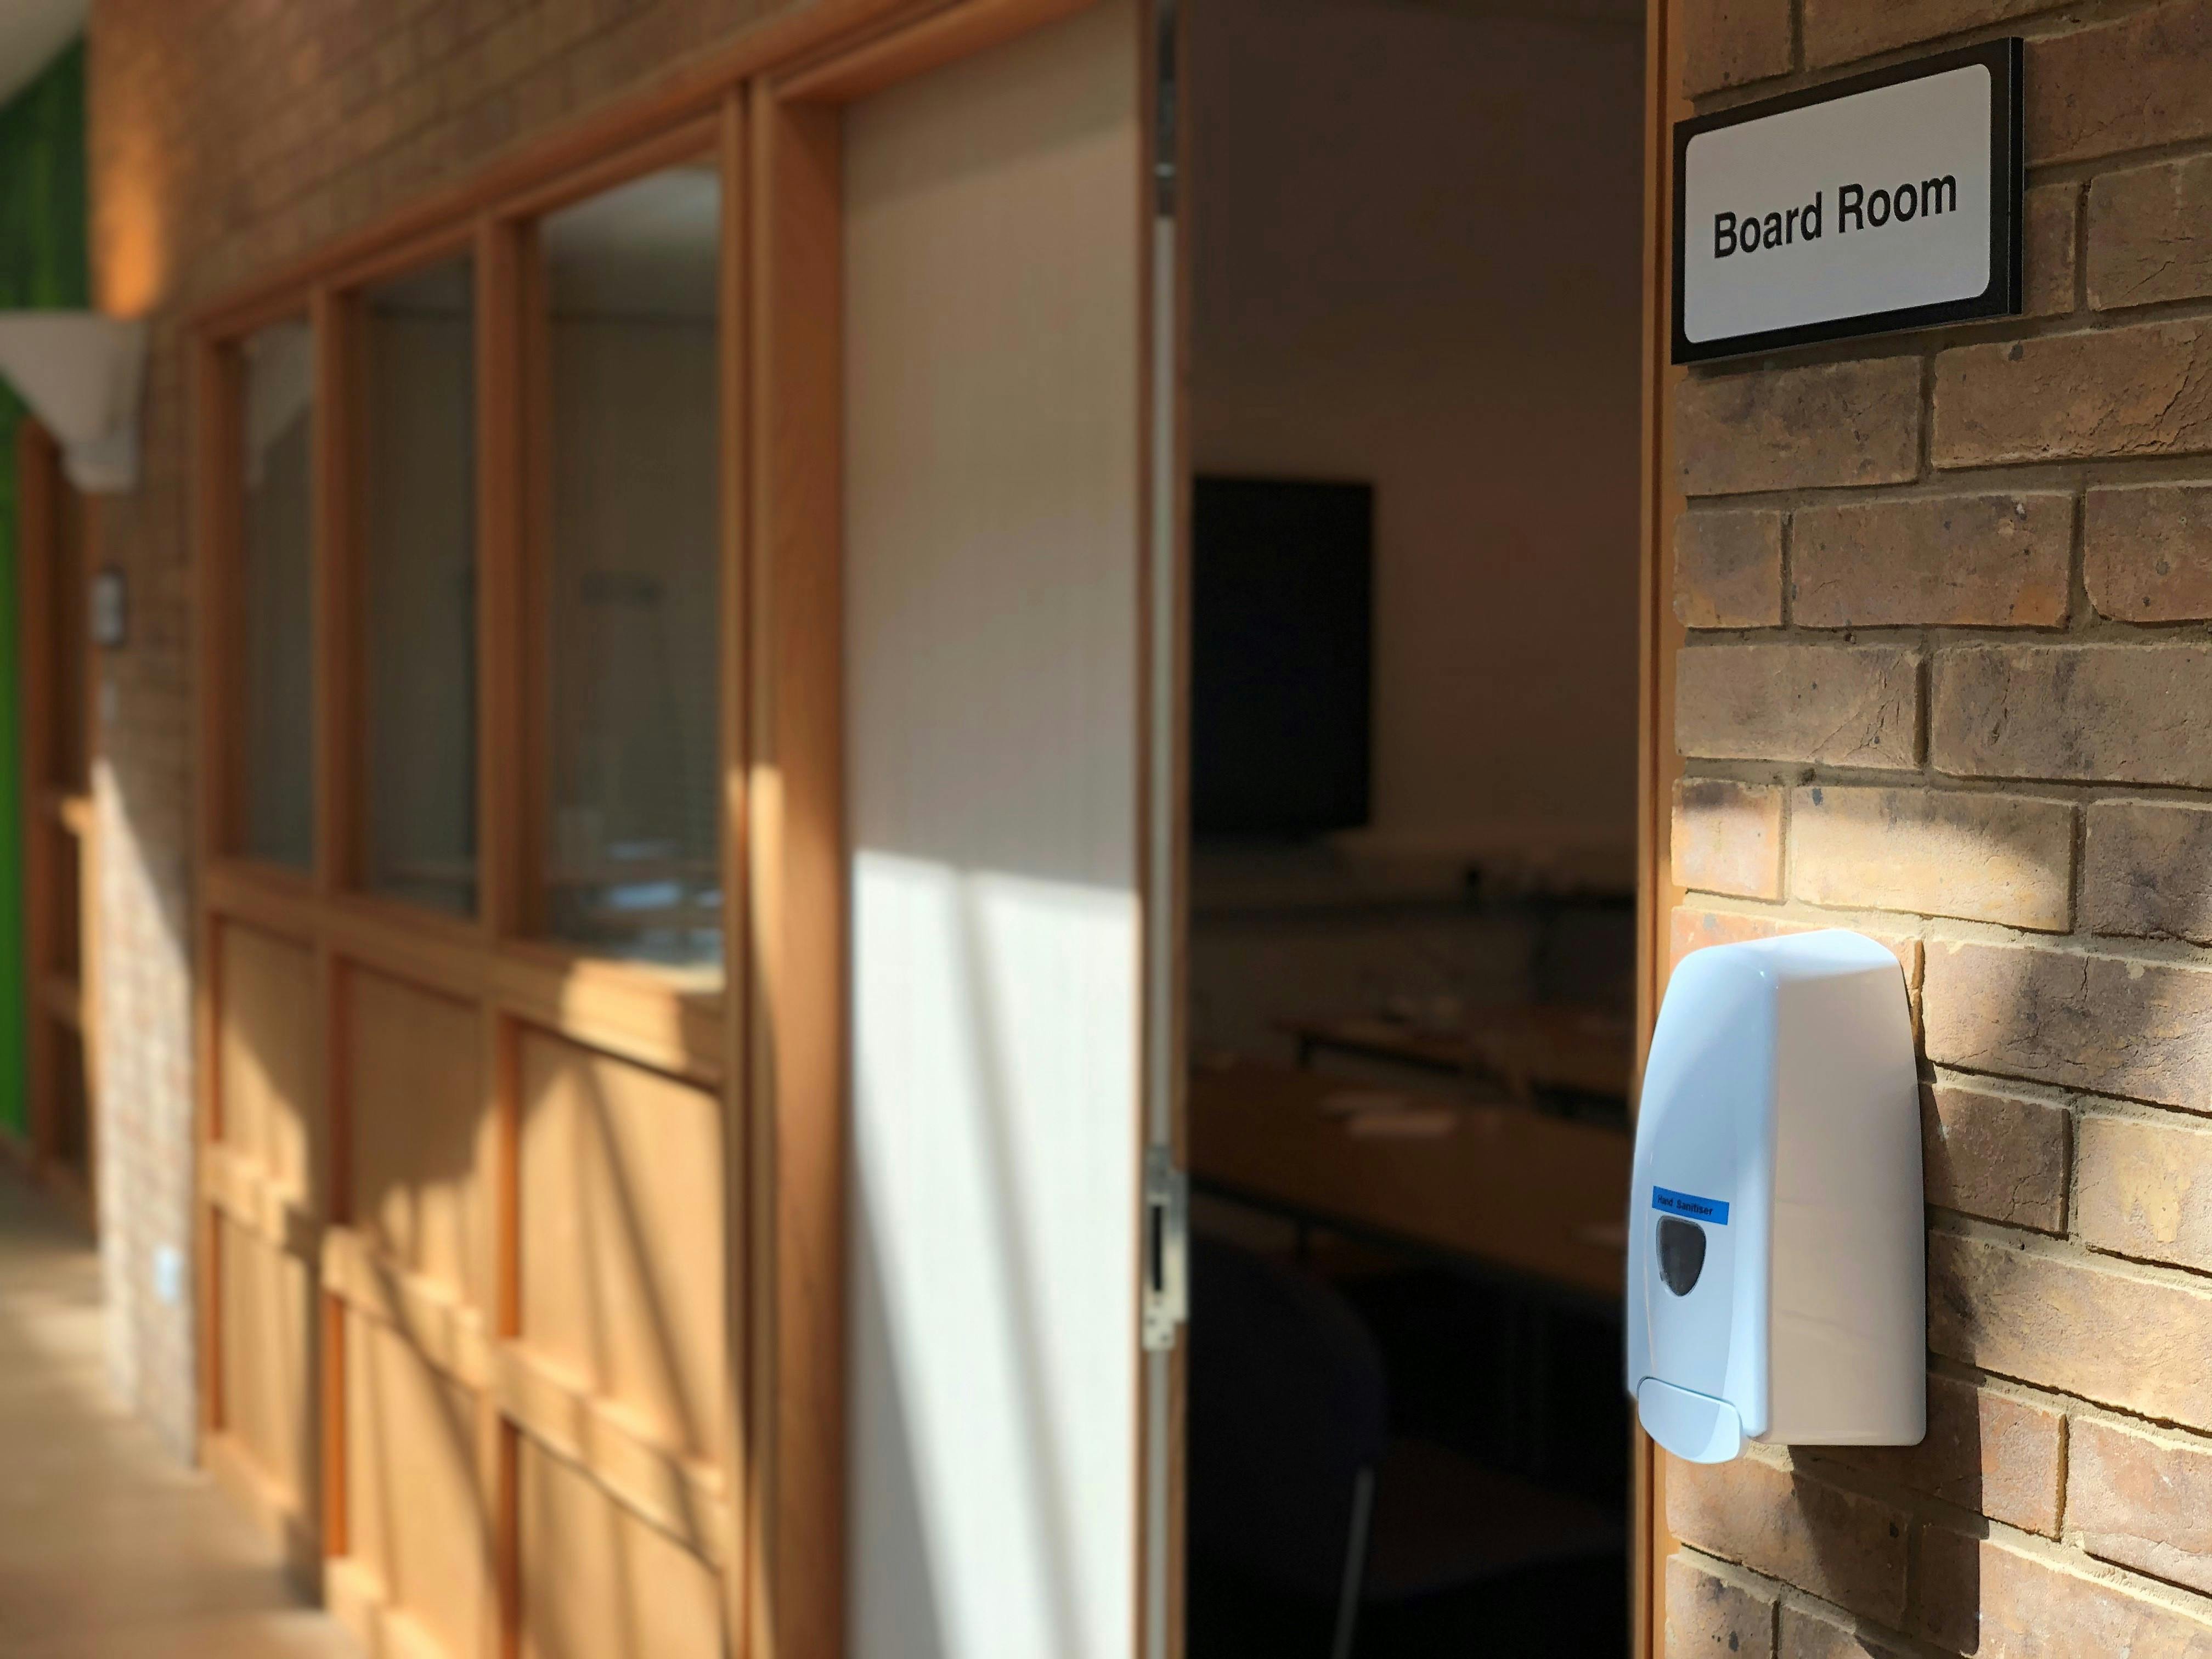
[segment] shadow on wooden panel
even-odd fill
[[[491,1522],[478,1484],[475,1398],[465,1387],[435,1370],[397,1332],[356,1313],[349,1315],[344,1341],[346,1530],[353,1566],[374,1584],[381,1620],[401,1620],[417,1628],[455,1659],[476,1653],[491,1581]]]
[[[353,1220],[389,1259],[483,1312],[492,1308],[494,1269],[489,1200],[477,1165],[484,1100],[478,1012],[467,1004],[421,991],[371,972],[352,969],[348,974],[345,1031]]]
[[[586,1476],[526,1440],[521,1445],[520,1543],[523,1612],[521,1651],[526,1659],[713,1659],[722,1652],[720,1590],[715,1574],[693,1554],[609,1498]]]
[[[724,1437],[722,1135],[720,1105],[713,1095],[545,1034],[532,1032],[521,1043],[520,1252],[521,1338],[528,1346],[576,1374],[587,1389],[640,1415],[662,1445],[706,1462],[718,1459]]]
[[[227,1218],[219,1221],[223,1425],[253,1462],[272,1502],[295,1517],[313,1516],[315,1472],[312,1416],[316,1391],[311,1323],[314,1315],[313,1285],[306,1263]]]
[[[222,1018],[217,1071],[221,1091],[222,1140],[237,1154],[255,1163],[284,1192],[319,1203],[319,1146],[314,1028],[314,977],[313,953],[306,948],[248,927],[226,923],[220,933]]]

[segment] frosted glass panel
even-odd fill
[[[476,903],[476,630],[474,310],[471,262],[460,258],[370,289],[365,298],[365,607],[367,686],[367,884],[373,890],[440,909],[469,913]]]
[[[717,605],[718,602],[716,340],[720,192],[717,173],[704,163],[659,172],[550,216],[540,228],[550,309],[550,767],[544,913],[552,934],[605,954],[673,963],[720,963],[721,953],[718,853]]]

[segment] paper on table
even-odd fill
[[[1447,1107],[1407,1107],[1364,1111],[1350,1117],[1346,1122],[1347,1133],[1355,1138],[1426,1139],[1441,1138],[1452,1133],[1457,1125],[1458,1115]]]

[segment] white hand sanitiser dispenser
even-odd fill
[[[1750,1440],[1780,1444],[1914,1444],[1925,1435],[1924,1227],[1917,1081],[1906,994],[1896,957],[1866,937],[1840,929],[1705,948],[1688,955],[1674,972],[1656,1024],[1643,1085],[1633,1162],[1627,1279],[1627,1380],[1645,1431],[1674,1455],[1699,1463],[1729,1461]]]

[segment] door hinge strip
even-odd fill
[[[1188,1183],[1187,1173],[1175,1167],[1170,1147],[1158,1144],[1146,1149],[1144,1175],[1145,1273],[1142,1302],[1142,1346],[1146,1352],[1166,1352],[1175,1347],[1177,1330],[1188,1318]]]

